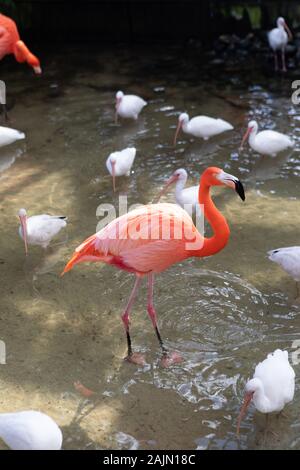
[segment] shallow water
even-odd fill
[[[7,365],[0,365],[1,411],[38,408],[53,417],[64,430],[64,448],[216,449],[259,448],[300,449],[299,426],[300,385],[297,377],[295,400],[286,409],[287,417],[271,418],[271,427],[279,436],[264,435],[264,417],[251,408],[242,425],[240,441],[235,436],[236,422],[246,381],[253,373],[255,364],[276,348],[287,349],[296,358],[293,342],[299,338],[299,306],[295,301],[295,284],[279,267],[268,260],[265,253],[270,249],[299,244],[300,149],[299,108],[291,104],[291,78],[273,75],[252,63],[200,64],[196,54],[175,48],[151,50],[120,47],[119,55],[108,49],[101,52],[69,50],[47,56],[42,79],[31,77],[29,70],[12,62],[4,63],[2,74],[15,105],[10,112],[11,126],[26,132],[27,140],[0,150],[1,234],[0,259],[0,284],[1,288],[0,337],[7,346]],[[216,204],[226,217],[231,228],[230,242],[224,251],[208,259],[191,259],[157,276],[155,293],[160,329],[168,347],[179,351],[184,359],[182,364],[164,370],[160,365],[160,351],[146,312],[145,286],[141,291],[132,314],[132,336],[134,348],[145,353],[148,365],[139,368],[124,362],[126,346],[120,315],[133,284],[133,276],[106,266],[82,264],[62,278],[58,276],[76,246],[95,231],[98,220],[96,210],[100,203],[118,203],[118,193],[113,194],[111,179],[107,174],[105,162],[109,152],[133,145],[138,151],[131,177],[116,180],[120,194],[128,194],[129,204],[149,202],[175,169],[183,166],[189,172],[189,185],[197,183],[199,175],[207,166],[216,165],[239,177],[246,186],[245,204],[233,192],[223,189],[214,191]],[[70,223],[47,252],[38,247],[30,247],[30,257],[25,258],[23,245],[17,234],[18,222],[16,215],[20,207],[26,207],[30,214],[47,213],[67,215]],[[292,154],[272,159],[262,158],[246,147],[241,154],[237,149],[249,118],[257,118],[262,128],[268,126],[294,136],[296,147]],[[234,125],[235,130],[204,143],[181,134],[176,150],[171,145],[180,111],[223,117]],[[149,101],[137,123],[114,124],[114,94],[118,89],[139,94]],[[89,400],[82,398],[72,385],[77,380],[97,393]],[[172,189],[163,200],[174,201]],[[293,366],[299,378],[300,365]]]

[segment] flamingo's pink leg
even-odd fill
[[[142,279],[141,277],[137,276],[135,282],[133,289],[131,293],[126,307],[121,317],[124,325],[126,334],[128,350],[128,354],[127,359],[131,362],[136,363],[140,365],[146,364],[144,358],[140,355],[136,353],[133,353],[132,348],[130,334],[129,330],[130,318],[130,313],[136,297],[136,295]]]
[[[154,284],[154,275],[155,274],[151,273],[148,276],[148,302],[147,307],[148,313],[150,317],[154,328],[162,350],[164,356],[167,355],[168,351],[164,344],[163,343],[157,324],[157,317],[153,302]]]

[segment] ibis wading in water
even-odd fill
[[[175,197],[177,204],[184,208],[191,216],[195,210],[198,203],[198,198],[199,186],[194,186],[185,188],[186,180],[187,182],[188,175],[185,169],[177,169],[170,178],[166,181],[165,185],[159,194],[157,198],[159,200],[161,196],[165,193],[170,185],[176,183]]]
[[[63,439],[61,430],[52,418],[41,412],[29,410],[30,411],[25,411],[10,413],[4,413],[0,414],[0,437],[10,449],[15,450],[60,450],[61,448]]]
[[[16,60],[21,63],[26,61],[33,69],[36,75],[40,75],[42,71],[41,70],[40,61],[36,56],[32,54],[24,43],[20,38],[17,27],[14,21],[10,18],[0,13],[0,60],[6,55],[10,54],[14,54]]]
[[[0,126],[0,147],[6,146],[11,144],[19,140],[21,140],[25,139],[25,134],[22,132],[18,130],[7,127]]]
[[[258,125],[256,121],[253,120],[249,122],[247,130],[244,135],[241,143],[240,150],[242,150],[244,144],[247,139],[249,139],[249,144],[252,149],[260,154],[269,156],[274,157],[279,153],[294,147],[294,141],[284,134],[271,130],[264,130],[258,133]]]
[[[272,250],[268,252],[269,258],[272,261],[280,265],[284,271],[290,275],[296,282],[297,286],[297,297],[300,297],[300,246],[294,246],[290,247],[285,247]]]
[[[178,123],[173,142],[175,147],[178,135],[182,128],[183,132],[191,135],[195,137],[202,138],[205,140],[229,130],[233,129],[232,125],[224,120],[219,118],[217,119],[206,116],[197,116],[191,119],[187,113],[181,113],[178,119]]]
[[[33,245],[39,245],[46,249],[52,240],[60,231],[63,228],[67,225],[67,217],[63,216],[52,216],[47,214],[43,214],[29,217],[27,217],[27,213],[25,209],[19,209],[19,217],[20,221],[19,232],[20,237],[24,240],[25,250],[26,256],[28,253],[28,244]]]
[[[265,414],[282,411],[285,405],[293,400],[295,385],[295,373],[288,360],[288,352],[277,349],[272,353],[268,354],[267,358],[256,366],[253,378],[246,383],[244,401],[238,418],[237,429],[237,435],[239,432],[241,421],[246,412],[249,405],[252,399],[257,410]]]
[[[292,34],[289,28],[286,23],[284,18],[280,17],[277,20],[277,28],[272,29],[268,34],[268,39],[270,47],[273,50],[275,66],[275,70],[278,71],[278,60],[277,53],[281,51],[282,63],[282,70],[286,73],[285,53],[286,47],[289,39],[292,40]]]
[[[132,147],[133,148],[127,148],[120,151],[117,151],[110,154],[106,161],[106,165],[108,170],[112,177],[113,183],[113,190],[116,191],[115,181],[115,177],[126,175],[129,176],[131,168],[133,164],[136,154],[136,148]]]
[[[126,119],[132,119],[137,120],[140,112],[148,103],[140,97],[135,95],[125,95],[122,91],[118,91],[116,95],[116,101],[115,110],[116,108],[115,117],[116,124],[119,116]]]
[[[128,353],[127,359],[132,362],[139,363],[144,363],[144,359],[138,353],[133,353],[129,329],[129,320],[132,307],[143,277],[148,276],[148,300],[147,309],[163,352],[162,364],[166,366],[179,361],[178,355],[169,353],[163,342],[158,328],[156,312],[153,301],[154,276],[176,263],[191,257],[204,257],[216,254],[226,246],[231,232],[225,218],[214,205],[210,195],[210,186],[225,186],[236,190],[243,201],[245,199],[244,190],[241,182],[235,177],[216,167],[210,167],[205,170],[200,179],[199,198],[199,204],[204,204],[204,215],[211,225],[213,232],[212,238],[205,238],[198,231],[189,215],[182,208],[175,204],[149,204],[134,210],[112,221],[104,228],[84,241],[75,251],[72,257],[65,267],[63,273],[67,272],[75,265],[82,262],[102,262],[132,273],[136,276],[135,283],[122,317],[127,339]]]

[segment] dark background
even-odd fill
[[[222,34],[236,34],[242,37],[247,35],[251,30],[266,30],[274,26],[275,19],[279,16],[284,16],[294,31],[300,23],[300,1],[254,0],[250,1],[200,0],[87,0],[83,1],[65,0],[0,0],[0,11],[14,18],[18,25],[21,35],[34,42],[67,43],[77,43],[130,42],[139,43],[146,42],[199,40],[204,45],[212,43],[213,39]]]

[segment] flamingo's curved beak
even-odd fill
[[[242,200],[245,201],[245,193],[244,188],[240,180],[236,177],[230,174],[223,171],[222,171],[216,175],[217,180],[218,180],[223,184],[235,190]]]
[[[182,126],[182,121],[179,120],[175,134],[174,138],[173,145],[176,146],[177,138],[179,133]]]
[[[162,196],[166,192],[168,187],[172,184],[176,182],[178,179],[178,175],[173,174],[166,182],[164,186],[160,192],[159,192],[158,196],[153,199],[152,203],[156,203],[159,202],[159,201]]]
[[[116,192],[115,177],[116,176],[115,173],[115,166],[116,162],[115,161],[111,161],[112,174],[113,184],[113,191]]]
[[[291,31],[286,22],[284,22],[284,27],[287,32],[289,39],[290,40],[294,39],[293,38],[292,32]]]
[[[21,215],[23,216],[19,216],[20,220],[22,233],[25,247],[25,252],[26,256],[28,255],[28,251],[27,234],[27,216],[25,215]]]
[[[245,133],[242,139],[242,140],[239,150],[242,150],[243,148],[243,146],[245,142],[248,138],[250,134],[253,129],[253,127],[249,127]]]
[[[237,436],[239,437],[240,426],[242,419],[246,413],[247,411],[247,409],[253,397],[254,393],[255,392],[246,392],[244,396],[244,401],[239,414],[237,424]]]

